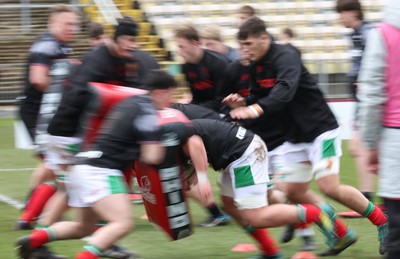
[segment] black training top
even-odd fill
[[[241,64],[240,60],[236,60],[229,64],[225,72],[224,81],[224,87],[225,91],[229,94],[233,93],[237,93],[241,95],[243,97],[247,97],[249,94],[250,75],[249,70],[249,66],[245,66]]]
[[[149,95],[140,95],[138,96],[130,97],[114,107],[112,111],[107,116],[104,123],[102,125],[98,135],[89,151],[82,152],[77,155],[79,160],[77,164],[86,164],[97,167],[115,169],[123,171],[127,167],[132,165],[132,161],[140,157],[140,144],[147,143],[155,143],[160,142],[160,128],[158,124],[158,120],[157,113],[152,103]]]
[[[215,112],[215,111],[200,105],[192,104],[187,104],[175,103],[170,107],[180,111],[184,114],[191,120],[196,119],[211,119],[220,120],[221,118],[218,113]]]
[[[135,85],[131,72],[128,68],[132,61],[112,56],[106,46],[101,46],[89,53],[83,61],[82,65],[78,68],[75,74],[71,75],[70,87],[64,93],[61,103],[48,128],[48,132],[52,135],[69,137],[76,136],[83,119],[82,115],[90,101],[91,96],[87,84],[89,82],[96,82],[135,87],[139,87],[139,85]]]
[[[38,38],[29,50],[29,54],[28,59],[25,76],[23,95],[23,103],[30,104],[34,108],[38,110],[42,99],[43,92],[39,91],[35,86],[31,84],[29,80],[30,66],[33,65],[40,65],[45,66],[50,68],[52,64],[55,60],[67,58],[72,52],[72,48],[62,42],[58,41],[55,37],[48,33],[45,33]]]
[[[182,67],[182,71],[190,87],[192,95],[192,103],[210,108],[218,112],[221,106],[221,100],[225,95],[223,87],[223,74],[230,61],[223,55],[214,51],[204,50],[204,54],[202,60],[197,64],[184,63]]]
[[[229,93],[237,93],[246,98],[248,104],[252,104],[257,100],[263,97],[269,93],[268,91],[260,91],[255,87],[250,87],[251,81],[250,79],[251,75],[250,73],[253,66],[244,66],[238,61],[230,63],[226,71],[224,81],[224,88],[228,90]],[[281,145],[285,142],[286,138],[285,126],[283,118],[283,112],[277,112],[277,114],[282,114],[282,116],[263,116],[259,118],[240,121],[240,124],[260,136],[266,144],[269,150],[272,150]]]
[[[326,102],[322,93],[314,79],[302,63],[299,52],[291,46],[274,44],[271,44],[270,48],[267,53],[262,59],[251,66],[250,71],[251,76],[250,95],[246,98],[249,105],[255,102],[261,106],[264,111],[265,123],[271,124],[277,121],[283,121],[285,125],[280,125],[282,130],[286,133],[286,140],[294,142],[311,142],[319,135],[326,131],[334,129],[338,127],[336,119]],[[274,130],[279,130],[279,127],[274,127]]]
[[[200,136],[204,143],[209,162],[213,167],[216,170],[224,169],[231,163],[241,157],[248,147],[254,137],[254,133],[242,127],[224,121],[205,119],[192,120],[194,130],[194,134]]]

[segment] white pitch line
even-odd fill
[[[23,208],[24,206],[24,204],[20,202],[19,201],[7,196],[0,194],[0,202],[3,202],[10,205],[19,210]]]
[[[15,171],[31,171],[35,169],[36,168],[14,168],[16,169],[10,168],[12,169],[0,169],[0,172],[4,172]]]

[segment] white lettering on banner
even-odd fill
[[[160,178],[163,182],[164,181],[166,180],[178,178],[179,176],[180,169],[179,166],[174,166],[176,167],[172,167],[160,169],[159,168]]]
[[[183,197],[182,182],[180,175],[180,166],[174,166],[167,168],[159,169],[159,173],[162,185],[162,189],[165,196],[165,200],[167,201],[167,215],[169,219],[169,224],[171,229],[176,229],[190,224],[190,219],[187,206],[185,201]],[[182,232],[182,237],[191,233],[186,231],[184,235]]]
[[[167,193],[177,191],[181,189],[182,189],[182,185],[181,180],[180,178],[176,178],[168,181],[164,181],[162,182],[162,186],[164,193]]]
[[[328,102],[328,104],[335,116],[337,120],[340,127],[340,137],[343,139],[351,139],[353,130],[354,122],[355,109],[356,103],[353,101],[344,101],[336,102],[332,101],[334,102]]]
[[[242,139],[244,138],[246,133],[246,129],[240,126],[238,129],[236,136],[238,139]]]
[[[185,226],[190,224],[190,220],[189,219],[188,214],[186,214],[176,217],[170,218],[169,221],[171,228],[177,228]]]
[[[182,200],[181,201],[180,191],[178,191],[174,192],[168,193],[168,199],[170,204],[175,204],[181,202]]]
[[[168,216],[171,217],[175,217],[175,216],[183,214],[188,212],[186,205],[184,202],[180,202],[182,203],[175,204],[167,207]]]

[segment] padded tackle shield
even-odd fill
[[[183,187],[182,179],[183,173],[183,167],[180,162],[179,152],[178,148],[182,145],[174,132],[168,133],[164,133],[162,141],[166,149],[166,156],[164,162],[160,165],[156,167],[147,165],[139,161],[136,161],[135,168],[138,183],[143,195],[144,204],[149,221],[161,228],[165,232],[174,240],[182,239],[192,234],[191,222],[187,203]],[[167,109],[167,113],[160,112],[160,124],[165,124],[185,120],[180,113],[170,112],[174,109]]]
[[[84,122],[85,128],[84,130],[85,134],[83,138],[83,141],[81,149],[84,150],[92,143],[104,119],[112,107],[116,105],[127,98],[133,96],[147,93],[147,90],[102,83],[90,82],[88,85],[92,95],[90,107],[85,117]]]

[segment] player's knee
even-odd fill
[[[132,219],[128,218],[123,218],[125,219],[121,219],[116,222],[115,221],[117,230],[121,235],[126,235],[132,231],[134,227],[134,223]]]
[[[125,225],[126,230],[125,234],[127,234],[133,230],[135,225],[133,220],[126,220],[126,222],[124,222],[124,227]]]
[[[326,181],[322,184],[318,183],[319,190],[325,195],[329,197],[330,198],[337,200],[339,196],[339,186],[336,184],[332,182],[326,182]]]
[[[295,198],[299,196],[299,194],[298,190],[291,188],[287,188],[286,191],[286,193],[285,193],[288,200],[295,200]]]

